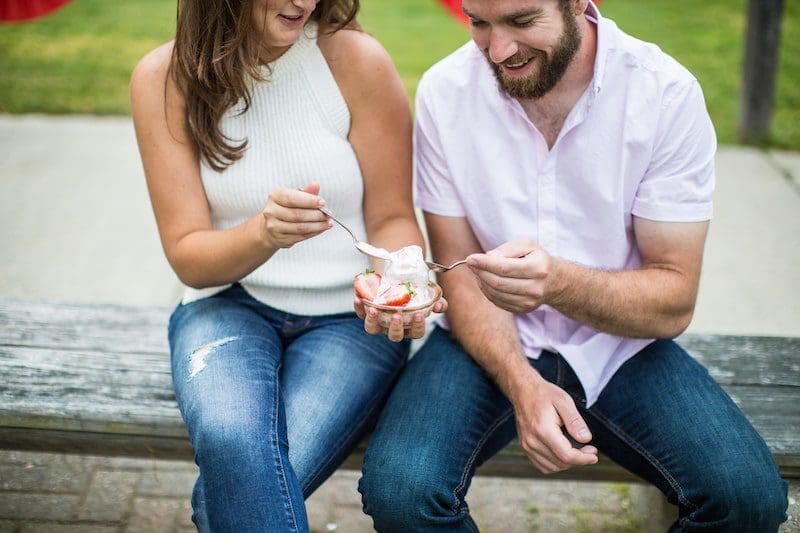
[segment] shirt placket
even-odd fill
[[[552,255],[557,255],[557,240],[556,199],[555,176],[555,148],[544,156],[538,182],[538,189],[539,207],[538,211],[539,225],[539,246]],[[554,348],[558,345],[560,330],[559,316],[552,310],[547,308],[544,318],[544,332],[547,344]]]
[[[555,174],[555,166],[552,152],[544,157],[545,162],[540,171],[538,181],[538,209],[539,245],[546,251],[551,254],[555,254],[556,242],[556,219]]]

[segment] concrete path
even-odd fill
[[[149,203],[130,118],[0,116],[0,295],[39,299],[172,306],[182,291],[163,256]],[[720,147],[717,159],[718,185],[697,310],[691,330],[705,332],[800,336],[800,153],[762,151],[748,148]],[[98,458],[0,451],[0,533],[23,531],[190,531],[188,498],[196,471],[192,464],[161,461]],[[649,501],[653,488],[631,485],[477,478],[470,492],[470,504],[483,531],[646,531]],[[315,531],[371,531],[369,520],[361,513],[354,472],[338,472],[309,500],[309,514]],[[781,531],[798,531],[796,518]]]
[[[182,290],[163,256],[146,190],[132,125],[129,118],[0,116],[0,254],[0,294],[31,298],[147,305],[174,305]],[[696,315],[691,330],[706,332],[800,336],[800,153],[764,151],[722,146],[717,158],[718,185],[715,200],[715,217],[710,230]]]

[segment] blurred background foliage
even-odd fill
[[[176,2],[165,0],[75,0],[50,16],[33,22],[0,25],[0,113],[52,113],[129,114],[128,83],[131,70],[142,55],[173,36]],[[700,81],[721,143],[735,143],[747,0],[604,0],[601,11],[632,35],[656,43],[690,69]],[[420,76],[430,65],[468,40],[468,31],[448,16],[434,0],[362,0],[361,24],[382,42],[394,59],[412,99]],[[785,2],[776,100],[770,146],[800,150],[800,1]]]

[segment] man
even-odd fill
[[[469,256],[468,265],[439,276],[449,303],[446,321],[436,328],[400,378],[372,437],[360,486],[365,508],[379,531],[476,531],[464,497],[476,467],[517,437],[533,465],[546,474],[596,462],[598,450],[662,490],[679,509],[676,531],[774,531],[785,518],[786,487],[763,440],[703,367],[671,340],[688,327],[694,308],[714,182],[715,135],[696,79],[656,47],[625,35],[588,0],[463,0],[462,8],[471,21],[472,41],[429,70],[418,88],[415,142],[419,205],[424,211],[435,261],[445,264]]]

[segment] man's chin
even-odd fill
[[[498,78],[499,84],[503,91],[513,98],[530,99],[540,98],[544,94],[538,86],[537,79],[532,77],[518,78],[510,79],[504,76]]]

